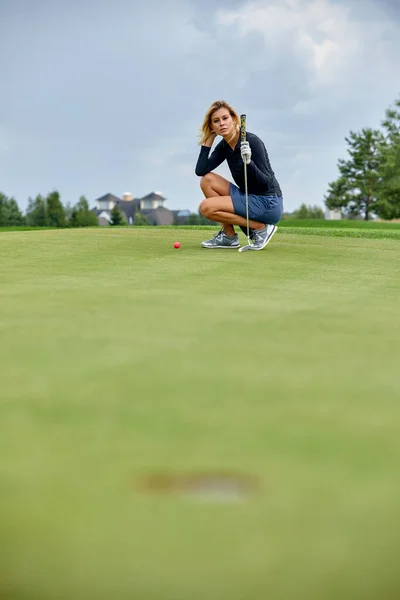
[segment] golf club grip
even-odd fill
[[[241,142],[246,141],[246,114],[242,114],[240,117],[241,125],[240,127],[241,131]]]

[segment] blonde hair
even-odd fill
[[[199,138],[199,145],[202,145],[208,138],[212,133],[211,120],[214,112],[221,108],[226,108],[229,112],[233,120],[235,127],[232,134],[228,140],[227,139],[228,143],[232,141],[240,129],[240,117],[233,108],[233,107],[223,100],[218,100],[213,102],[207,111],[200,131]]]

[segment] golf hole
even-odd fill
[[[192,473],[188,474],[156,473],[141,476],[138,481],[138,488],[141,492],[162,495],[177,495],[194,501],[215,502],[240,502],[244,501],[257,492],[259,488],[258,480],[255,477],[248,475],[228,473]]]

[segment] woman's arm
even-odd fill
[[[224,149],[223,144],[223,140],[218,144],[213,152],[209,158],[210,149],[215,138],[213,135],[213,140],[211,140],[211,135],[203,146],[202,144],[195,170],[196,176],[203,176],[208,173],[212,171],[220,165],[226,158]]]
[[[257,185],[268,188],[270,187],[272,173],[268,167],[268,159],[265,148],[262,142],[259,138],[251,139],[250,145],[251,149],[252,159],[247,166],[248,174]]]

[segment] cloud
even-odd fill
[[[376,0],[376,1],[380,6],[383,10],[387,11],[390,16],[397,20],[400,20],[400,5],[398,1],[399,0]]]
[[[240,112],[247,112],[249,130],[259,135],[267,145],[273,166],[284,191],[286,208],[295,208],[302,201],[321,204],[329,180],[336,176],[336,160],[345,153],[344,138],[352,127],[378,126],[388,105],[398,96],[398,58],[400,54],[400,30],[396,3],[348,0],[219,0],[178,0],[142,2],[94,0],[62,2],[58,0],[3,0],[0,4],[0,65],[3,93],[0,120],[0,190],[15,197],[25,207],[28,196],[59,188],[63,201],[76,202],[83,193],[92,201],[107,191],[120,194],[129,189],[136,197],[160,188],[168,199],[168,207],[197,209],[202,196],[194,169],[199,150],[196,137],[206,110],[214,99],[225,98]],[[231,178],[225,164],[217,172]]]
[[[237,48],[241,48],[247,76],[244,87],[249,90],[248,104],[251,124],[258,127],[259,134],[270,143],[273,157],[289,206],[299,201],[299,187],[293,181],[303,173],[301,188],[302,200],[321,203],[328,179],[336,177],[336,159],[345,153],[344,138],[350,128],[359,128],[365,125],[378,126],[388,103],[392,102],[398,93],[398,83],[394,76],[398,69],[397,58],[400,54],[399,23],[388,19],[377,4],[366,1],[359,5],[325,0],[282,0],[276,3],[259,1],[249,2],[233,10],[219,10],[216,17],[225,37],[230,37]],[[306,164],[297,165],[297,156],[312,156]],[[255,55],[250,60],[249,50],[256,39]],[[260,47],[260,35],[264,45]]]
[[[261,34],[264,39],[264,50],[251,64],[250,69],[265,73],[273,71],[290,57],[291,66],[300,66],[300,70],[307,75],[303,83],[305,87],[314,92],[321,91],[325,88],[336,88],[351,83],[350,76],[355,75],[363,77],[366,64],[374,70],[374,75],[384,79],[390,69],[398,64],[397,55],[390,55],[388,41],[395,42],[399,32],[398,24],[382,18],[382,13],[375,5],[367,0],[363,3],[363,12],[357,13],[346,3],[333,3],[328,0],[280,0],[279,4],[261,1],[249,2],[236,11],[218,11],[218,22],[223,26],[228,27],[232,36],[247,39],[256,34]],[[383,54],[389,63],[381,64]]]

